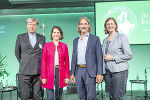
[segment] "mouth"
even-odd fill
[[[58,36],[54,36],[56,38],[60,38]]]
[[[84,27],[82,28],[80,29],[87,29]]]
[[[109,27],[109,29],[114,29],[114,27]]]
[[[33,31],[35,30],[31,30],[29,31]]]
[[[85,31],[87,29],[85,28],[81,28],[82,31]]]

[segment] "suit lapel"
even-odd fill
[[[35,48],[37,48],[39,45],[40,38],[38,34],[36,32],[36,43],[34,47]]]
[[[33,48],[30,43],[29,38],[29,37],[28,33],[26,33],[24,38],[25,40],[26,41],[27,41],[28,46],[33,49]]]
[[[105,54],[105,50],[108,37],[104,40],[103,47],[103,54]]]
[[[108,48],[108,50],[111,48],[113,43],[118,35],[118,33],[116,33],[112,39],[112,40]]]
[[[86,53],[90,45],[92,38],[90,33],[89,32],[88,43],[87,41]]]
[[[77,56],[78,43],[79,38],[79,36],[75,41],[75,49],[76,47],[75,52]]]
[[[33,47],[32,47],[29,40],[29,36],[28,33],[26,33],[25,38],[30,48],[34,50],[35,49],[39,46],[40,38],[39,34],[36,33],[36,43],[33,49]]]
[[[36,43],[34,47],[34,49],[36,49],[40,47],[40,45],[41,45],[43,44],[39,42],[41,42],[40,39],[40,35],[36,33]]]

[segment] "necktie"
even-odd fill
[[[34,49],[34,47],[36,43],[36,41],[34,35],[32,35],[32,40],[31,38],[32,43],[31,41],[31,45]]]

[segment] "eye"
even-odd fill
[[[112,22],[111,25],[114,25]]]
[[[110,25],[108,22],[106,25]]]

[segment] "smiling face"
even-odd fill
[[[59,30],[56,28],[54,28],[51,34],[52,34],[52,37],[53,41],[57,41],[61,38],[61,34]]]
[[[117,27],[114,21],[115,20],[110,19],[112,20],[107,21],[106,24],[106,30],[109,32],[107,33],[112,33],[116,32],[116,27]]]
[[[26,25],[28,32],[32,34],[36,32],[37,28],[37,21],[36,20],[32,22],[28,22]]]
[[[87,20],[83,19],[81,19],[79,24],[78,27],[79,31],[80,29],[80,33],[88,33],[90,28],[90,25]]]

